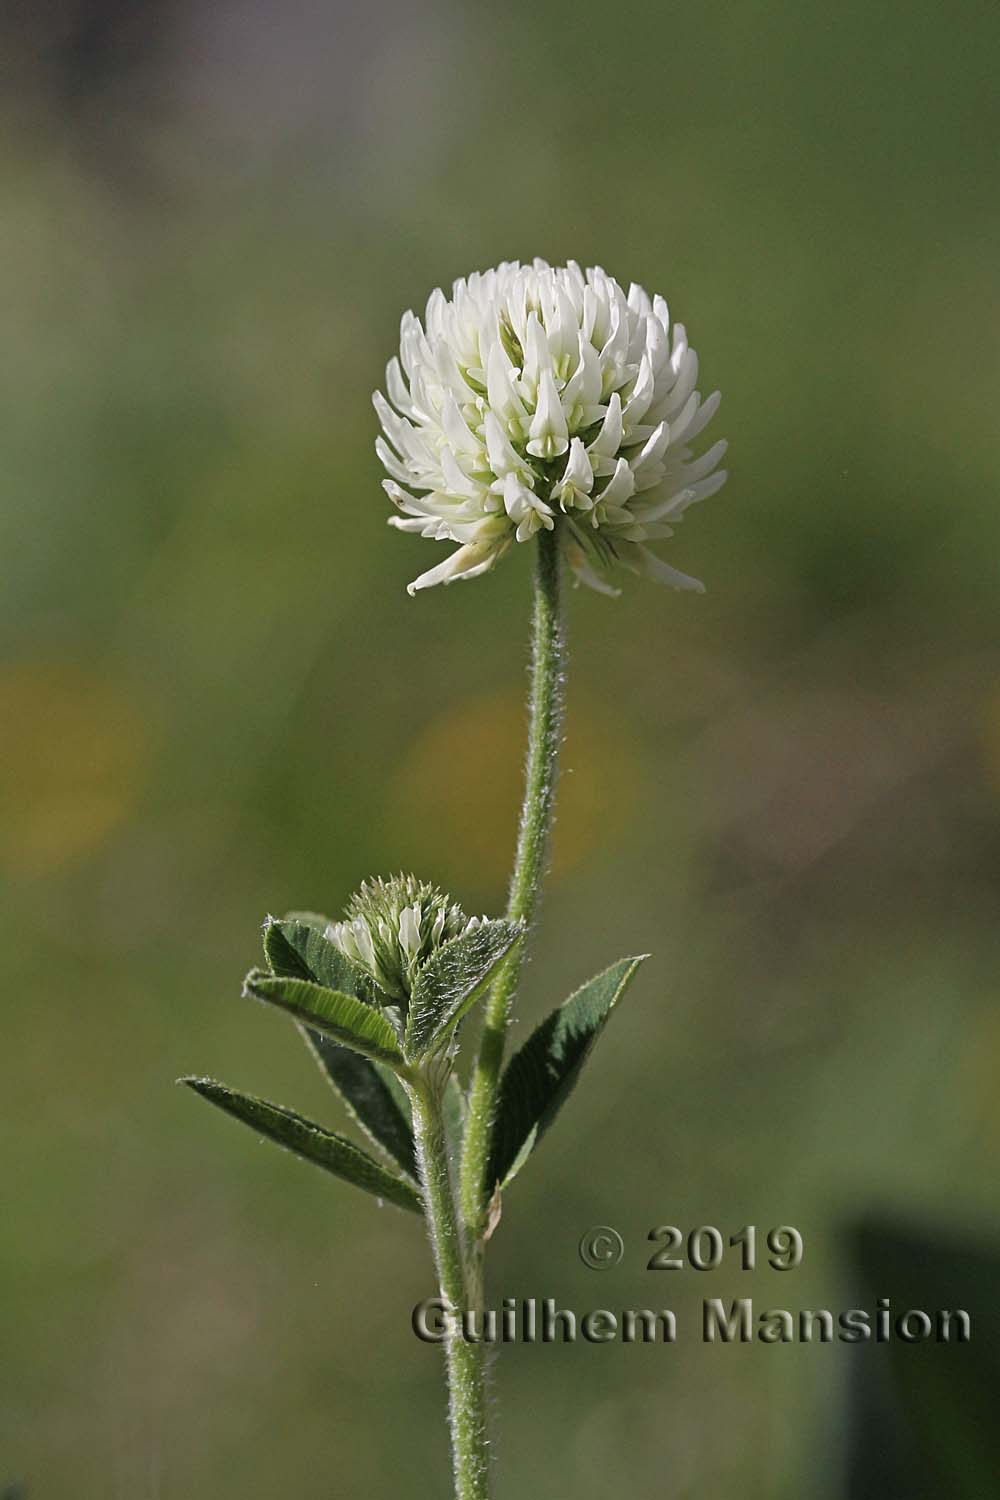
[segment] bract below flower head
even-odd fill
[[[680,588],[701,590],[701,583],[669,566],[648,544],[669,537],[688,507],[719,490],[727,474],[718,468],[727,445],[720,440],[698,456],[693,446],[718,407],[718,391],[703,401],[697,389],[698,359],[681,324],[671,324],[667,303],[633,283],[627,292],[599,267],[582,270],[574,261],[556,269],[537,259],[529,267],[513,261],[454,282],[450,299],[436,289],[428,300],[423,323],[410,311],[402,318],[400,352],[386,367],[386,395],[376,391],[373,401],[384,429],[375,446],[389,477],[383,486],[399,511],[389,522],[404,531],[460,545],[444,562],[415,578],[409,592],[487,572],[513,544],[527,542],[541,530],[558,529],[567,559],[579,581],[610,594],[619,566]]]
[[[393,1000],[406,1005],[417,973],[436,947],[478,925],[480,919],[467,917],[461,908],[435,886],[417,880],[413,875],[400,875],[384,879],[372,879],[364,882],[348,903],[343,921],[331,925],[327,933],[343,953],[370,973],[382,991]]]

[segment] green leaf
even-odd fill
[[[261,970],[251,970],[244,982],[244,994],[280,1008],[337,1041],[374,1060],[400,1067],[403,1063],[396,1034],[388,1020],[376,1009],[351,996],[299,978],[273,976]]]
[[[264,950],[270,968],[276,976],[309,980],[371,1004],[377,1003],[378,993],[373,982],[360,967],[349,960],[312,920],[303,920],[310,914],[301,914],[280,920],[269,917],[264,927]]]
[[[304,1024],[300,1029],[318,1064],[344,1102],[351,1116],[374,1144],[389,1154],[410,1179],[417,1181],[415,1144],[406,1096],[393,1072],[383,1064],[373,1062]]]
[[[498,920],[484,923],[444,944],[435,951],[419,971],[411,994],[405,1040],[407,1055],[417,1059],[441,1042],[481,994],[499,963],[524,932],[521,924]]]
[[[405,1091],[394,1091],[395,1075],[381,1063],[374,1062],[305,1024],[299,1028],[314,1058],[344,1102],[352,1118],[376,1145],[388,1153],[410,1178],[416,1180],[415,1148]],[[327,918],[303,912],[280,919],[268,918],[264,928],[264,951],[275,977],[297,978],[323,985],[368,1003],[374,996],[374,986],[361,969],[346,958],[326,936]]]
[[[487,1184],[505,1184],[513,1178],[551,1123],[572,1090],[583,1065],[614,1008],[646,954],[619,961],[586,983],[538,1027],[521,1049],[511,1058],[501,1081],[498,1111]]]
[[[233,1090],[211,1079],[186,1077],[179,1081],[257,1132],[297,1155],[389,1202],[417,1213],[422,1211],[421,1199],[412,1185],[388,1170],[352,1142],[285,1108]]]

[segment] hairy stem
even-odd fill
[[[507,911],[508,919],[524,921],[530,929],[536,918],[553,816],[562,724],[564,653],[560,597],[560,559],[557,533],[543,530],[539,535],[535,579],[528,748],[524,797]],[[478,1055],[471,1080],[461,1175],[461,1208],[468,1233],[477,1295],[482,1293],[481,1254],[493,1184],[486,1179],[500,1074],[512,1001],[520,979],[526,944],[523,938],[512,950],[499,970],[487,1003]]]
[[[458,1314],[471,1307],[462,1226],[458,1215],[450,1166],[440,1089],[421,1078],[410,1085],[416,1143],[425,1201],[425,1213],[442,1297]],[[487,1500],[489,1488],[489,1465],[483,1344],[464,1341],[457,1327],[451,1327],[446,1343],[449,1413],[456,1500]]]

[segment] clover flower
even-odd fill
[[[721,440],[697,457],[691,447],[720,405],[718,391],[703,401],[697,389],[698,359],[681,324],[671,325],[666,302],[633,284],[627,292],[600,268],[558,267],[536,259],[529,268],[513,261],[455,282],[450,300],[438,288],[429,298],[423,323],[410,311],[401,320],[400,354],[386,366],[386,390],[373,398],[384,431],[375,448],[390,477],[383,486],[400,512],[389,524],[425,537],[460,544],[446,560],[413,580],[408,592],[486,573],[514,542],[527,542],[541,529],[559,528],[567,560],[579,580],[603,592],[616,593],[610,581],[618,565],[684,589],[702,590],[701,583],[666,564],[647,544],[668,537],[689,506],[717,492],[727,475],[717,467],[727,447]]]
[[[331,924],[326,933],[346,957],[363,966],[389,998],[407,1003],[416,974],[436,947],[480,925],[480,918],[468,918],[459,906],[437,888],[408,874],[365,881],[348,903],[343,921]]]

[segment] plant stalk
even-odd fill
[[[451,1172],[440,1088],[421,1077],[410,1084],[416,1145],[425,1201],[425,1214],[442,1296],[458,1314],[471,1307],[465,1257],[464,1234],[457,1208]],[[450,1427],[456,1500],[487,1500],[489,1489],[489,1459],[483,1343],[466,1342],[454,1320],[450,1320],[446,1348]]]
[[[529,730],[524,795],[506,916],[513,921],[523,921],[529,930],[536,920],[554,810],[562,720],[565,663],[560,594],[560,557],[558,532],[542,530],[538,537],[534,595]],[[468,1238],[473,1284],[478,1299],[482,1296],[482,1252],[494,1184],[486,1179],[507,1027],[525,956],[526,938],[516,944],[498,971],[486,1006],[477,1059],[472,1073],[461,1172],[461,1207]]]

